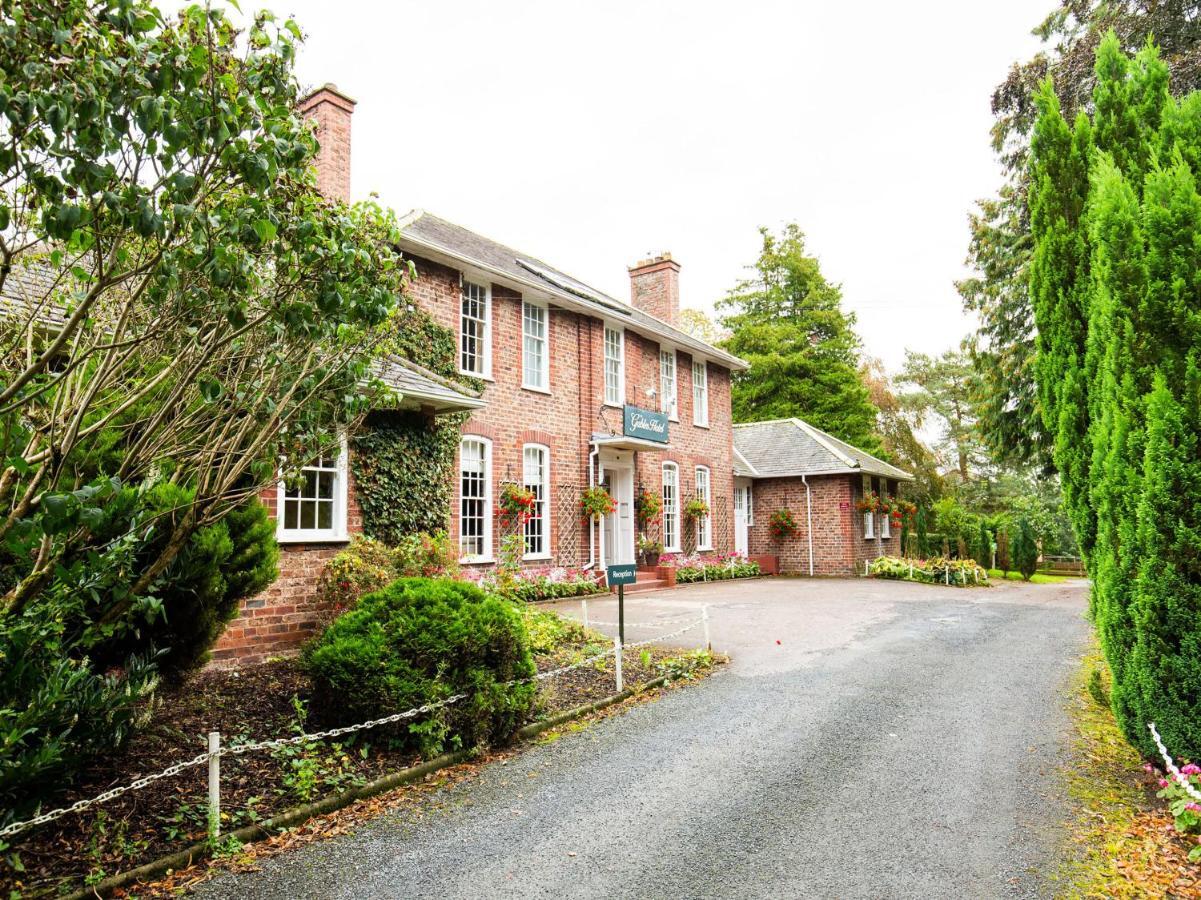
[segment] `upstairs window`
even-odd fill
[[[667,413],[670,419],[678,420],[677,403],[677,383],[676,354],[674,350],[660,350],[660,386],[661,400],[660,407],[661,411]]]
[[[462,440],[460,447],[460,514],[459,518],[460,550],[463,562],[484,561],[490,559],[492,542],[491,445],[485,438],[467,437]]]
[[[341,450],[335,455],[322,456],[309,465],[302,468],[295,479],[287,482],[280,481],[276,503],[278,508],[277,539],[284,542],[325,541],[342,541],[348,538],[346,488],[346,447],[344,442]]]
[[[676,464],[668,462],[662,465],[662,522],[664,551],[669,552],[680,552],[679,508],[679,472]]]
[[[530,559],[542,559],[550,557],[549,544],[549,497],[550,489],[549,466],[549,452],[547,446],[530,444],[523,447],[523,487],[532,492],[535,498],[535,504],[530,519],[526,522],[524,530],[525,546],[525,558]]]
[[[624,384],[624,334],[622,330],[605,326],[604,331],[604,364],[605,404],[620,407],[624,402],[625,389]]]
[[[712,530],[711,523],[712,519],[710,479],[710,470],[703,466],[697,466],[695,472],[696,497],[705,502],[709,510],[706,515],[696,520],[697,551],[707,551],[712,549]]]
[[[479,377],[489,377],[491,365],[490,292],[489,287],[463,281],[462,286],[460,334],[460,370],[462,374]]]
[[[523,387],[544,392],[549,389],[549,370],[547,326],[548,311],[545,306],[523,301],[522,307],[523,355]]]
[[[709,422],[707,372],[707,364],[703,361],[693,361],[692,368],[694,425],[708,428]]]

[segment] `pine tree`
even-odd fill
[[[750,370],[734,376],[731,392],[734,421],[745,422],[796,416],[871,453],[881,450],[876,428],[877,412],[859,375],[859,340],[853,329],[855,318],[842,310],[840,288],[826,281],[817,259],[806,254],[803,234],[797,224],[789,224],[779,237],[762,228],[763,246],[752,277],[738,284],[717,306],[723,313],[722,325],[731,333],[721,346],[748,361]]]

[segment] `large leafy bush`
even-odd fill
[[[536,696],[535,667],[521,613],[512,603],[488,596],[472,584],[445,579],[408,578],[361,598],[355,607],[331,624],[305,651],[304,664],[314,682],[313,713],[331,723],[348,724],[388,715],[466,692],[466,699],[396,725],[395,738],[425,754],[505,740],[527,718]]]

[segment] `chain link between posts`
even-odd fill
[[[1197,790],[1175,764],[1163,742],[1154,723],[1149,723],[1148,727],[1167,769],[1184,791],[1196,802],[1201,802],[1201,791]]]
[[[172,765],[160,772],[142,777],[122,786],[115,787],[92,798],[80,800],[68,806],[49,811],[24,821],[11,823],[0,830],[0,839],[11,837],[28,829],[49,823],[69,814],[83,811],[93,806],[102,804],[129,792],[141,789],[159,780],[173,776],[190,768],[206,764],[222,756],[237,756],[265,750],[274,750],[293,745],[309,743],[398,722],[447,707],[468,697],[468,693],[460,693],[440,700],[374,720],[312,733],[306,733],[289,737],[221,747],[215,752],[204,752],[190,759]],[[543,681],[598,662],[617,653],[619,644],[582,660],[525,678],[506,681],[505,686]],[[643,641],[624,645],[623,649],[632,649],[681,635],[701,625],[704,621],[703,616],[684,628]]]

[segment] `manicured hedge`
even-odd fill
[[[508,738],[529,716],[537,689],[529,680],[536,671],[521,613],[513,603],[486,595],[474,585],[449,579],[406,578],[361,598],[355,606],[335,621],[305,650],[304,663],[314,683],[313,714],[332,724],[351,724],[399,712],[466,692],[466,699],[394,726],[392,737],[428,756],[447,750],[498,742]]]

